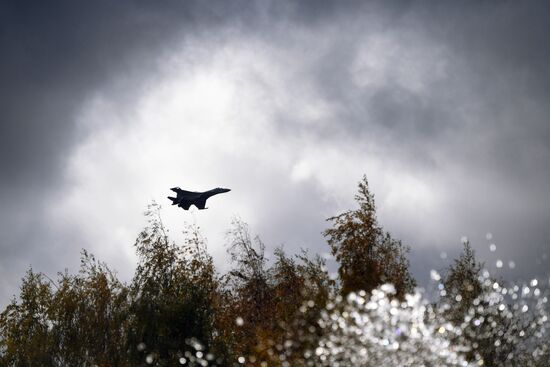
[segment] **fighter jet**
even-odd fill
[[[231,189],[223,188],[216,188],[208,191],[202,192],[194,192],[183,190],[178,187],[175,187],[170,189],[176,193],[178,197],[167,197],[172,201],[172,205],[177,205],[185,210],[189,209],[191,205],[195,205],[199,210],[205,209],[206,200],[212,196],[217,194],[229,192]]]

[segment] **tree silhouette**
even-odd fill
[[[456,325],[460,326],[463,331],[462,336],[472,349],[466,354],[471,361],[482,359],[485,366],[534,365],[533,346],[538,346],[540,342],[535,335],[537,331],[534,314],[526,314],[513,305],[503,296],[509,293],[504,281],[491,278],[484,271],[484,265],[476,260],[474,251],[467,241],[461,254],[447,270],[442,280],[444,292],[439,301],[440,307],[446,319]]]
[[[29,270],[23,279],[19,301],[13,300],[0,317],[0,365],[13,366],[70,366],[77,365],[126,366],[126,323],[128,312],[127,289],[104,264],[97,262],[93,256],[83,250],[80,271],[77,275],[60,274],[57,284],[40,274]]]
[[[269,267],[264,244],[258,237],[252,238],[246,224],[239,220],[235,220],[228,234],[229,240],[228,251],[235,267],[226,276],[227,287],[224,318],[227,344],[231,344],[234,356],[246,356],[249,365],[261,365],[262,362],[278,366],[281,362],[281,351],[284,350],[284,360],[293,365],[304,365],[304,352],[312,347],[321,333],[317,321],[329,298],[333,285],[325,269],[324,261],[319,257],[309,258],[305,252],[294,256],[288,256],[281,247],[274,251],[274,263]]]
[[[49,319],[48,313],[52,297],[52,291],[49,283],[39,274],[29,269],[22,281],[19,297],[19,302],[14,298],[0,316],[0,365],[11,366],[26,366],[39,365],[50,366],[54,364],[54,352],[52,348]]]
[[[327,219],[333,223],[333,227],[324,232],[333,253],[340,265],[338,270],[342,295],[361,290],[368,292],[385,283],[392,283],[396,289],[396,296],[402,298],[407,292],[411,292],[416,284],[409,270],[409,263],[405,255],[409,249],[393,238],[378,225],[374,197],[369,190],[367,179],[365,175],[358,185],[358,192],[355,198],[359,205],[358,209],[345,212],[340,215]]]
[[[198,233],[198,229],[191,228],[187,233],[185,245],[179,247],[169,241],[161,219],[158,205],[152,205],[147,215],[149,219],[149,225],[139,236],[135,245],[139,260],[135,275],[130,288],[130,313],[128,337],[128,347],[131,363],[141,363],[148,358],[159,365],[172,365],[186,354],[185,352],[194,353],[198,350],[205,355],[215,350],[214,322],[215,318],[214,307],[219,286],[212,260],[206,251],[205,245]],[[216,355],[223,355],[222,351]]]
[[[322,354],[334,347],[335,329],[356,330],[345,337],[353,338],[357,329],[346,329],[346,321],[357,321],[356,316],[341,298],[357,291],[364,305],[371,291],[385,283],[394,284],[396,298],[385,299],[387,307],[412,307],[416,296],[405,297],[415,286],[406,256],[409,249],[385,231],[377,222],[375,202],[365,176],[359,183],[356,198],[359,207],[328,219],[333,225],[323,233],[339,265],[337,281],[329,277],[324,259],[304,251],[288,255],[281,246],[275,249],[270,260],[260,238],[251,236],[246,222],[234,220],[227,236],[227,249],[232,268],[224,275],[218,274],[198,226],[185,226],[183,244],[172,243],[160,217],[160,207],[153,203],[146,213],[148,224],[134,242],[138,260],[134,276],[129,285],[119,281],[116,274],[86,251],[82,251],[80,269],[77,274],[59,273],[56,281],[29,268],[23,279],[18,297],[13,299],[0,315],[0,366],[169,366],[181,364],[199,366],[313,366],[321,344]],[[461,331],[448,340],[458,345],[471,348],[463,354],[472,362],[489,366],[547,366],[544,356],[550,353],[548,338],[541,330],[547,316],[545,312],[523,312],[532,304],[519,287],[508,287],[487,275],[469,243],[465,243],[463,252],[445,272],[440,283],[441,298],[432,305],[437,312],[435,319],[454,324]],[[545,298],[532,299],[540,309]],[[400,334],[395,339],[406,343],[406,337]],[[509,302],[514,293],[518,303]],[[347,343],[345,338],[336,342]]]

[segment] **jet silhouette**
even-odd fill
[[[202,192],[194,192],[183,190],[178,187],[169,189],[177,193],[177,197],[167,197],[172,201],[172,205],[177,205],[185,210],[189,209],[191,205],[195,205],[198,209],[202,210],[203,209],[208,209],[205,207],[207,199],[214,195],[231,191],[230,189],[224,188],[216,188],[208,191]]]

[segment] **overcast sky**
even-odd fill
[[[265,242],[269,251],[282,244],[291,253],[302,247],[321,254],[329,250],[320,233],[327,227],[326,218],[352,208],[358,181],[366,173],[376,198],[380,224],[410,247],[413,272],[423,284],[431,268],[442,269],[461,249],[461,237],[467,236],[489,268],[509,277],[548,276],[550,243],[550,10],[548,2],[333,1],[55,1],[51,2],[8,0],[0,3],[0,305],[17,292],[19,281],[29,266],[54,278],[58,271],[78,269],[80,249],[85,248],[117,270],[123,280],[130,280],[135,264],[133,242],[145,223],[142,213],[154,199],[163,206],[162,214],[172,236],[177,240],[185,222],[199,224],[220,269],[227,267],[223,237],[235,215],[243,219]],[[228,186],[232,192],[211,198],[206,211],[176,209],[166,198],[174,185],[194,191]],[[503,260],[503,269],[496,269],[496,260]]]

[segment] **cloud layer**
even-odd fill
[[[550,52],[544,41],[550,22],[550,7],[533,3],[502,2],[498,4],[407,2],[391,6],[385,3],[259,2],[248,4],[169,2],[164,5],[130,1],[79,6],[67,1],[47,8],[21,3],[3,4],[1,80],[0,101],[1,120],[0,237],[2,279],[0,299],[8,299],[28,264],[51,275],[66,267],[75,268],[81,247],[89,249],[128,278],[133,268],[132,242],[143,223],[141,212],[152,199],[164,204],[164,219],[176,238],[184,221],[201,225],[219,265],[225,267],[223,239],[232,217],[238,214],[272,247],[282,244],[291,252],[302,246],[317,252],[328,251],[320,233],[326,227],[325,218],[351,208],[357,181],[366,173],[376,196],[381,224],[413,248],[411,260],[418,278],[427,277],[426,267],[443,267],[439,253],[457,254],[463,234],[469,236],[490,267],[498,258],[516,261],[515,275],[528,276],[545,273],[544,255],[549,249],[550,199],[545,195],[550,183],[549,110],[550,71],[546,61]],[[226,185],[234,191],[211,199],[208,211],[187,213],[168,206],[165,197],[173,185],[197,190]],[[497,243],[497,254],[488,252],[489,241]]]

